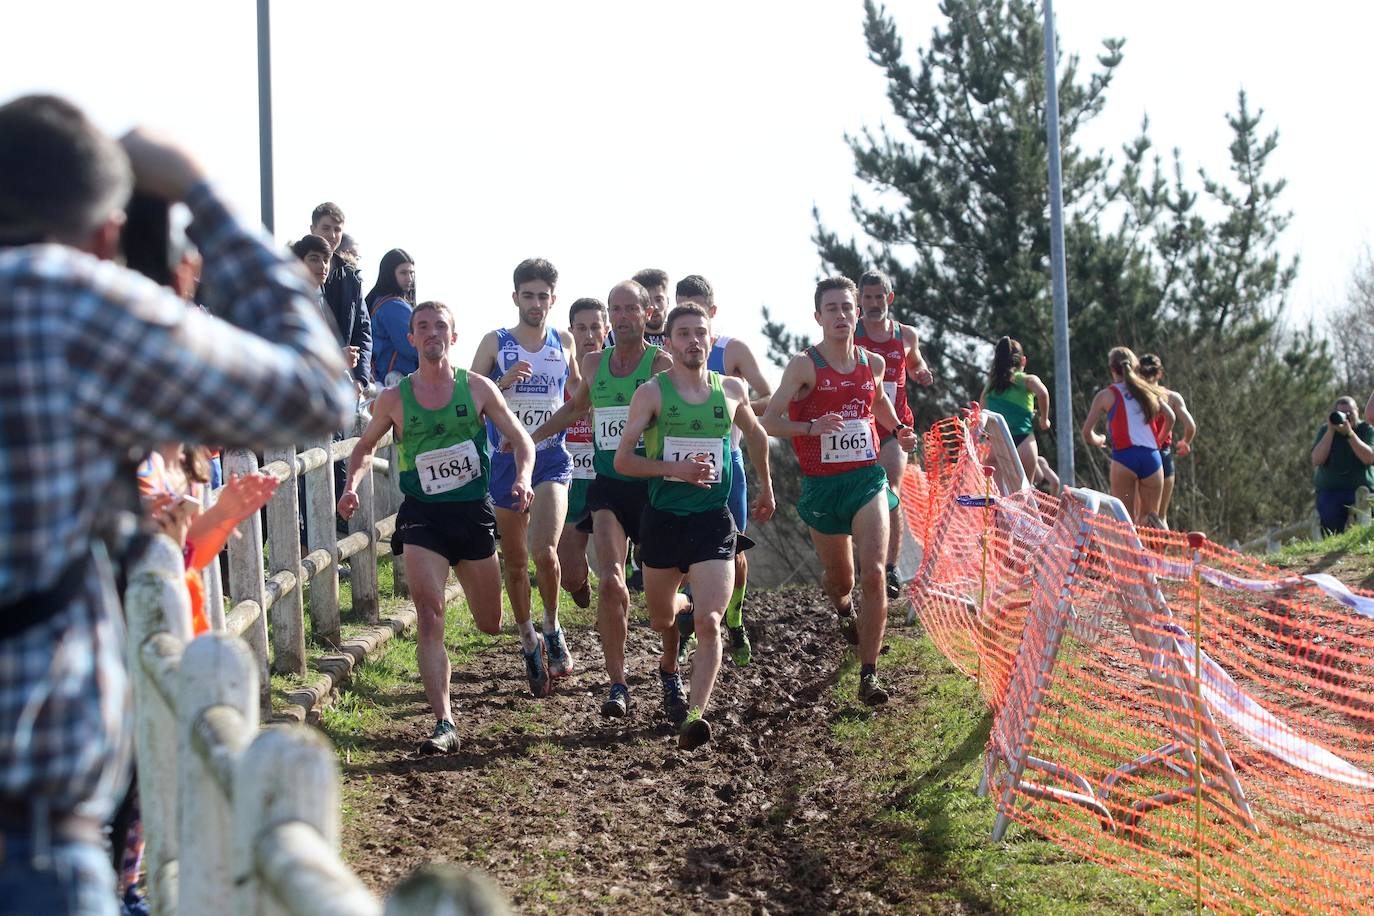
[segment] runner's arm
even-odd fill
[[[356,488],[361,481],[364,469],[370,461],[378,444],[395,425],[393,416],[400,406],[400,392],[398,387],[384,389],[374,402],[372,418],[350,455],[346,475],[344,492],[340,494],[337,508],[340,515],[347,520],[355,512],[359,504]]]
[[[885,363],[880,355],[869,353],[870,365],[873,371],[876,394],[873,410],[874,417],[885,427],[891,429],[902,451],[909,453],[916,448],[916,437],[913,429],[899,419],[892,401],[888,398],[883,382],[885,371]]]
[[[617,472],[636,477],[652,477],[669,476],[673,474],[672,463],[636,454],[636,447],[645,430],[652,425],[661,406],[661,392],[656,381],[638,387],[631,399],[628,418],[614,456],[614,467]]]
[[[1103,448],[1108,445],[1106,437],[1096,432],[1095,427],[1098,421],[1106,414],[1110,407],[1111,394],[1106,388],[1096,394],[1090,406],[1088,415],[1081,429],[1081,434],[1088,447]]]
[[[919,337],[914,327],[901,325],[906,354],[905,365],[907,376],[922,386],[927,386],[933,383],[934,378],[925,361],[920,351]]]
[[[1191,453],[1193,440],[1196,436],[1197,428],[1195,420],[1188,409],[1185,400],[1179,392],[1171,391],[1170,400],[1178,419],[1183,423],[1183,434],[1176,446],[1177,454],[1181,457],[1185,457]]]
[[[495,332],[488,332],[480,341],[473,358],[470,368],[470,372],[483,377],[489,377],[496,365],[497,339]]]
[[[772,395],[761,421],[762,428],[772,437],[789,438],[812,435],[817,421],[808,422],[791,420],[785,415],[791,402],[799,398],[802,392],[815,384],[814,362],[806,355],[800,354],[792,359],[785,369],[777,389]]]
[[[587,413],[591,406],[590,391],[590,381],[595,371],[594,365],[589,375],[587,359],[600,360],[602,354],[599,351],[583,355],[581,378],[587,380],[575,386],[571,397],[553,413],[547,421],[540,426],[528,437],[536,444],[555,435],[566,429]]]
[[[1035,398],[1036,408],[1039,415],[1039,428],[1046,431],[1051,427],[1050,416],[1050,402],[1048,390],[1041,379],[1037,375],[1026,374],[1024,378],[1025,385]]]
[[[769,463],[769,438],[756,417],[748,397],[749,391],[738,379],[728,378],[723,382],[727,394],[738,398],[739,402],[734,410],[732,423],[740,429],[746,442],[750,460],[755,470],[759,486],[752,510],[754,517],[760,521],[766,521],[774,514],[775,506]]]
[[[576,346],[570,331],[559,331],[560,337],[564,348],[564,352],[574,354],[574,358],[568,360],[568,376],[567,385],[572,386],[567,390],[574,390],[576,386],[580,385],[582,377],[579,361],[576,357]]]
[[[763,374],[751,349],[741,339],[735,338],[727,342],[725,360],[728,375],[743,379],[756,396],[749,402],[755,416],[762,416],[768,405],[772,392],[771,385]]]
[[[526,487],[530,486],[535,455],[535,446],[529,435],[512,412],[494,383],[486,378],[469,374],[468,381],[477,411],[491,421],[511,448],[514,455],[517,484],[523,480]]]

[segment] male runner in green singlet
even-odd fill
[[[418,657],[422,683],[437,720],[432,735],[419,745],[422,755],[455,751],[459,743],[449,696],[451,669],[444,642],[444,588],[450,567],[455,571],[479,631],[498,635],[502,616],[500,566],[495,555],[495,520],[488,490],[489,464],[488,433],[483,421],[488,418],[511,445],[516,467],[510,493],[513,504],[526,509],[532,498],[533,443],[490,380],[450,364],[449,349],[456,340],[451,310],[440,302],[424,302],[411,313],[409,339],[421,356],[419,369],[377,397],[371,421],[349,458],[347,486],[339,501],[338,512],[347,520],[359,506],[357,487],[379,441],[391,430],[396,431],[402,500],[392,540],[393,551],[403,556],[407,580],[417,609]]]
[[[615,470],[634,477],[649,477],[649,502],[641,523],[645,594],[651,625],[662,635],[663,649],[659,667],[668,719],[680,725],[679,746],[690,750],[709,740],[711,728],[704,717],[721,661],[720,625],[733,584],[737,528],[728,505],[735,469],[730,458],[732,428],[737,428],[749,439],[749,452],[761,484],[753,511],[761,522],[772,516],[774,504],[768,465],[768,438],[754,416],[744,383],[705,368],[712,345],[708,314],[700,305],[688,304],[675,307],[666,319],[666,337],[674,365],[637,390],[632,398],[627,425],[615,455]],[[683,697],[677,650],[679,631],[675,623],[678,589],[685,581],[691,586],[698,647],[693,660],[690,710]],[[641,456],[634,446],[642,433],[647,448]]]

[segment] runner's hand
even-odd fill
[[[751,508],[751,514],[754,519],[761,522],[767,522],[773,515],[776,508],[772,489],[763,489],[756,497]]]
[[[1039,417],[1037,422],[1039,427],[1042,431],[1046,431],[1050,429],[1051,423],[1047,417]]]
[[[533,368],[531,363],[521,360],[516,363],[502,375],[498,383],[499,387],[504,390],[519,382],[529,379],[533,373]]]
[[[917,445],[917,438],[913,429],[908,426],[901,426],[895,432],[895,436],[900,448],[904,452],[909,453],[915,450]]]
[[[839,414],[829,413],[812,420],[808,435],[817,436],[838,432],[843,428],[844,420]]]
[[[1099,448],[1107,448],[1107,440],[1102,434],[1094,432],[1090,437],[1090,441],[1093,446]]]
[[[349,520],[354,513],[359,508],[360,502],[357,492],[351,490],[346,490],[339,499],[337,509],[340,516],[345,520]]]
[[[923,366],[914,375],[913,377],[917,384],[924,387],[932,384],[934,380],[933,375],[927,367]]]
[[[533,495],[533,491],[528,480],[517,479],[510,491],[514,501],[514,511],[523,512],[528,509],[532,501]]]
[[[673,469],[669,476],[688,483],[707,489],[712,486],[711,479],[714,475],[714,467],[708,462],[693,460],[672,462]]]
[[[1175,451],[1178,457],[1186,457],[1191,453],[1192,449],[1190,443],[1183,441],[1179,441],[1175,446]]]

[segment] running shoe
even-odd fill
[[[604,717],[615,718],[625,718],[628,713],[630,702],[628,688],[625,684],[612,684],[608,699],[601,705],[601,713]]]
[[[748,665],[752,659],[752,647],[747,632],[743,626],[727,628],[729,636],[731,657],[736,666],[743,667]]]
[[[663,704],[665,713],[672,724],[676,726],[681,724],[688,716],[688,705],[685,697],[683,683],[679,672],[665,672],[660,669],[660,674],[663,691]]]
[[[544,657],[545,646],[542,638],[536,633],[536,644],[534,649],[530,651],[522,651],[528,680],[532,696],[536,698],[540,698],[548,696],[551,690],[551,678]]]
[[[458,749],[460,741],[455,725],[449,721],[441,720],[437,723],[431,736],[419,744],[418,752],[422,755],[431,755],[451,753]]]
[[[584,582],[579,588],[569,591],[570,596],[575,605],[581,609],[585,609],[589,607],[591,602],[591,591],[589,582]]]
[[[890,600],[895,600],[899,598],[901,593],[901,582],[898,576],[895,565],[888,565],[886,569],[885,577],[887,598]]]
[[[860,701],[869,706],[878,706],[887,703],[889,699],[889,695],[878,679],[876,672],[875,673],[861,674],[858,692],[858,697]]]
[[[709,724],[703,717],[700,708],[693,706],[689,711],[679,730],[679,748],[683,750],[693,750],[711,740],[711,728]]]
[[[685,665],[696,645],[694,613],[690,603],[687,609],[678,613],[675,620],[679,637],[678,660],[679,666]]]
[[[574,669],[574,661],[567,647],[563,629],[559,627],[552,632],[544,632],[544,641],[547,648],[548,662],[548,674],[550,678],[560,678],[568,676]]]
[[[859,642],[859,634],[857,621],[855,616],[852,612],[847,615],[836,614],[836,618],[840,632],[843,637],[848,644],[857,646]]]
[[[631,593],[643,593],[643,577],[642,568],[636,566],[627,578],[626,583],[627,588]]]

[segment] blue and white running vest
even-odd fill
[[[725,353],[727,345],[733,339],[727,335],[714,338],[712,348],[708,354],[707,365],[708,371],[716,372],[724,376],[728,374],[725,367]],[[731,426],[731,446],[734,451],[739,452],[742,433],[738,426]]]
[[[532,367],[532,374],[528,379],[518,382],[502,394],[512,412],[527,432],[532,433],[547,420],[564,403],[564,387],[569,374],[567,357],[558,330],[548,329],[542,349],[532,352],[524,349],[515,336],[505,329],[499,329],[498,334],[498,349],[492,379],[497,380],[519,361],[528,362]],[[563,448],[564,432],[539,442],[536,449]],[[488,434],[494,452],[499,449],[503,439],[496,427],[488,420]]]

